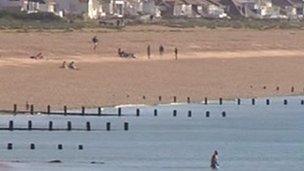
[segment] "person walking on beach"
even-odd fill
[[[217,150],[215,150],[211,158],[211,163],[210,167],[213,169],[217,169],[219,167],[218,160],[218,154]]]
[[[177,60],[177,59],[178,55],[177,57],[178,53],[178,49],[176,47],[174,51],[175,55],[175,60]]]
[[[159,47],[159,54],[162,56],[164,52],[164,48],[161,44]]]
[[[148,59],[150,59],[151,53],[150,45],[148,45],[147,48],[147,53]]]
[[[93,50],[95,51],[97,47],[98,43],[97,35],[96,37],[95,35],[92,39],[93,45]]]

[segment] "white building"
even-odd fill
[[[55,9],[56,4],[54,0],[21,0],[21,2],[22,6],[21,11],[25,11],[28,13],[47,12],[54,13],[56,12]]]
[[[124,13],[125,3],[123,0],[111,0],[109,10],[109,14],[110,14],[117,17],[121,18],[124,17]]]
[[[97,19],[101,17],[104,17],[106,15],[104,11],[103,12],[102,3],[100,1],[96,0],[89,0],[88,5],[88,17],[91,19]]]

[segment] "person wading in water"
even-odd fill
[[[215,150],[211,158],[211,163],[210,167],[213,169],[218,169],[219,166],[218,161],[218,154],[217,150]]]

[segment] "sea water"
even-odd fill
[[[106,116],[102,117],[90,116],[77,116],[15,115],[0,115],[0,127],[7,127],[10,120],[14,120],[14,127],[27,127],[28,120],[32,120],[33,128],[48,128],[48,122],[53,121],[53,128],[66,128],[66,122],[71,121],[74,128],[85,128],[86,122],[90,122],[93,131],[0,131],[0,163],[7,165],[6,170],[19,171],[52,171],[56,170],[65,171],[99,170],[116,171],[210,171],[210,159],[214,149],[219,152],[220,171],[304,171],[304,106],[300,102],[304,97],[277,97],[271,99],[270,105],[266,105],[265,99],[256,99],[256,104],[252,105],[250,99],[242,99],[242,105],[237,105],[236,101],[226,101],[220,106],[217,101],[207,105],[202,103],[190,104],[173,104],[152,106],[134,105],[121,106],[123,116]],[[107,113],[117,113],[117,108],[104,108],[102,112]],[[123,130],[123,122],[128,122],[130,127],[128,132]],[[7,143],[13,143],[13,150],[6,150]],[[111,122],[111,131],[106,131],[106,122]],[[140,108],[140,117],[135,117],[136,108]],[[35,150],[30,150],[30,143],[35,143]],[[62,163],[48,163],[53,160],[60,160]],[[64,145],[62,150],[57,149],[58,144]],[[289,104],[283,105],[283,99],[287,99]],[[173,110],[177,110],[177,116],[173,118]],[[158,110],[158,115],[154,117],[154,109]],[[188,117],[188,110],[192,111],[192,117]],[[206,111],[210,111],[210,117],[206,118]],[[78,145],[83,145],[83,150],[78,150]],[[226,111],[226,117],[222,117],[222,111]],[[96,108],[86,111],[97,112]]]

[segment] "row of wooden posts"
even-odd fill
[[[48,104],[46,112],[35,112],[34,107],[34,105],[30,105],[30,110],[28,111],[18,111],[17,106],[17,104],[14,104],[12,112],[7,111],[5,112],[17,114],[18,113],[28,113],[32,114],[37,113],[49,114],[58,115],[83,115],[87,114],[88,115],[113,116],[117,115],[120,116],[122,115],[121,108],[118,108],[118,113],[116,114],[102,114],[102,110],[101,107],[98,107],[97,110],[97,114],[95,113],[86,113],[86,111],[85,107],[83,107],[81,108],[81,112],[68,112],[66,104],[63,108],[63,112],[52,112],[51,110],[51,106],[49,105]],[[251,99],[251,104],[254,105],[256,104],[256,99],[254,98]],[[219,98],[219,105],[223,105],[223,98]],[[237,99],[237,105],[241,105],[241,99]],[[287,105],[288,103],[287,99],[284,99],[283,102],[284,105]],[[270,105],[270,100],[268,99],[266,99],[266,105]],[[209,99],[205,98],[204,103],[206,105],[208,104],[208,100]],[[136,110],[136,115],[139,115],[139,109]],[[304,105],[304,100],[301,100],[301,105]],[[188,98],[188,103],[191,103],[189,96]]]
[[[210,116],[210,111],[206,111],[205,113],[205,117],[209,118]],[[187,114],[188,117],[192,117],[192,112],[190,109]],[[173,117],[176,117],[177,115],[177,110],[173,110]],[[158,116],[158,112],[156,108],[154,111],[154,116]],[[224,111],[221,113],[222,117],[226,117],[226,112]],[[139,111],[137,110],[138,111],[137,113],[137,115]]]
[[[8,143],[7,146],[7,150],[13,150],[13,144],[12,143]],[[30,148],[31,150],[35,150],[36,149],[36,145],[34,143],[30,143]],[[63,150],[63,145],[62,144],[58,144],[57,147],[58,150]],[[84,149],[83,145],[78,145],[78,150],[83,150]]]
[[[14,121],[10,120],[8,124],[8,127],[4,128],[0,128],[0,130],[7,130],[12,131],[17,130],[21,131],[26,130],[30,131],[33,130],[39,130],[41,131],[45,130],[52,131],[60,131],[60,130],[64,131],[81,130],[91,131],[92,130],[90,122],[86,122],[86,124],[85,129],[77,129],[72,127],[72,123],[71,121],[67,121],[67,127],[65,128],[54,128],[53,126],[53,122],[51,121],[49,121],[48,126],[48,128],[35,128],[33,127],[33,123],[30,119],[28,122],[27,128],[14,127]],[[128,122],[124,122],[124,130],[127,131],[129,130],[129,124]],[[112,123],[108,122],[106,124],[106,130],[109,131],[111,130],[111,124]]]

